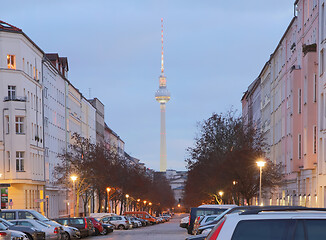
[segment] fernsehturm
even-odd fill
[[[167,167],[167,160],[166,139],[166,133],[165,120],[166,104],[170,99],[170,93],[166,87],[166,78],[164,74],[164,62],[163,41],[163,17],[161,20],[161,28],[162,26],[161,35],[161,41],[162,45],[161,52],[161,74],[159,78],[159,89],[156,91],[155,98],[160,104],[161,116],[161,121],[160,142],[160,170],[161,172],[165,172]]]

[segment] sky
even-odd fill
[[[21,29],[46,53],[58,52],[61,57],[68,57],[70,82],[83,93],[84,97],[99,98],[105,105],[105,120],[109,127],[115,131],[125,143],[125,151],[145,163],[147,167],[159,171],[160,139],[160,108],[154,97],[159,85],[161,50],[161,18],[164,18],[164,62],[168,88],[171,94],[171,99],[167,104],[166,113],[167,163],[168,169],[186,170],[185,158],[188,157],[186,149],[193,146],[195,137],[198,132],[197,123],[209,118],[213,112],[219,113],[234,109],[241,115],[241,97],[251,82],[255,80],[270,55],[275,49],[292,18],[294,0],[235,0],[231,1],[213,0],[60,0],[53,1],[42,0],[1,1],[0,19]]]

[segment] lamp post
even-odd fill
[[[146,211],[146,205],[147,201],[145,200],[143,201],[144,205],[144,211]]]
[[[106,188],[107,192],[107,194],[108,198],[107,196],[108,208],[108,212],[111,213],[110,198],[110,194],[111,188],[109,187]]]
[[[260,160],[256,162],[258,167],[260,168],[260,178],[259,193],[259,205],[262,205],[261,191],[262,181],[262,168],[265,166],[266,162],[262,160]]]
[[[223,199],[222,199],[224,192],[223,191],[219,191],[218,195],[219,194],[221,198],[220,206],[223,202]]]
[[[137,206],[136,204],[137,208],[137,211],[140,211],[140,201],[142,200],[138,199],[137,200],[137,204],[136,202]]]
[[[128,211],[129,205],[129,194],[127,194],[125,195],[126,199],[126,211]]]
[[[75,201],[75,194],[76,196],[75,189],[75,183],[77,179],[77,176],[76,175],[72,175],[71,178],[71,179],[73,182],[73,217],[75,217],[76,206],[74,205],[76,204]]]

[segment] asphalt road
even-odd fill
[[[175,214],[173,218],[168,222],[151,226],[144,227],[128,230],[114,230],[114,232],[107,235],[88,238],[86,239],[97,240],[184,240],[188,235],[185,228],[179,228],[180,220],[181,218],[187,215],[179,215]]]

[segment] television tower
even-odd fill
[[[163,18],[161,18],[161,41],[162,45],[161,52],[161,74],[159,78],[159,89],[156,91],[155,96],[156,102],[157,100],[160,104],[161,116],[161,122],[160,143],[160,171],[162,172],[166,172],[167,165],[167,161],[166,140],[166,135],[165,120],[166,104],[170,99],[170,93],[166,87],[166,78],[164,74],[164,62],[163,41]]]

